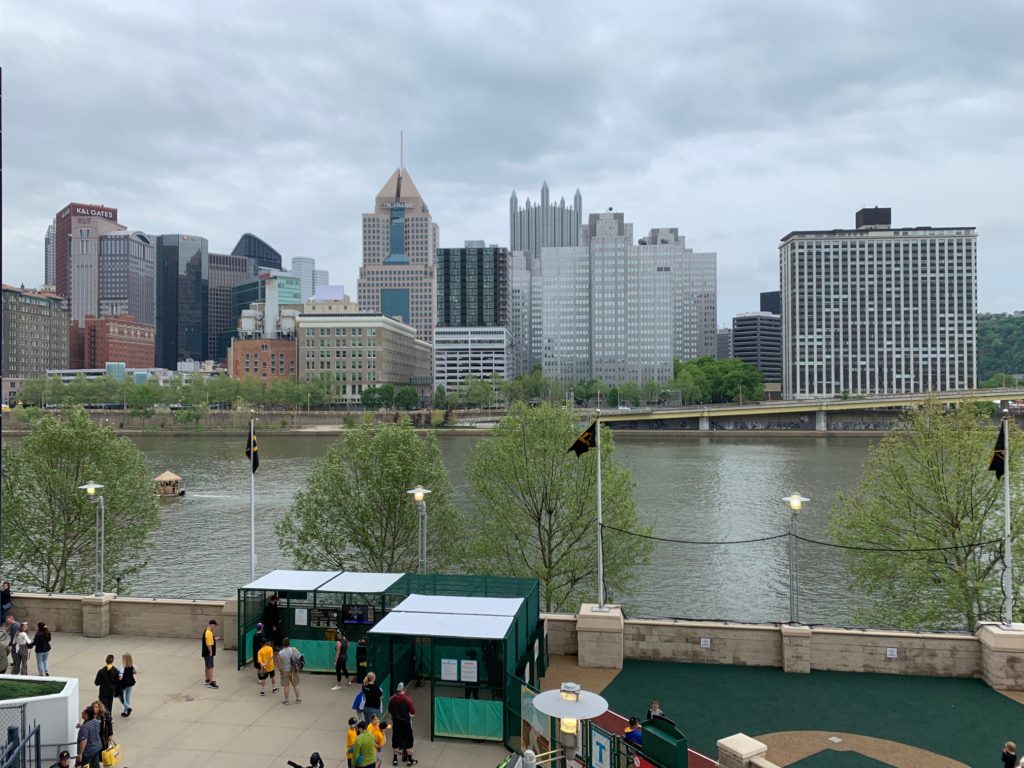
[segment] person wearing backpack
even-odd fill
[[[286,637],[282,641],[282,645],[279,655],[279,665],[281,672],[283,691],[283,704],[289,704],[289,686],[294,687],[296,704],[301,703],[301,698],[299,676],[299,671],[304,664],[304,660],[301,653],[297,649],[290,645],[290,638]]]

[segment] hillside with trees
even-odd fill
[[[1024,311],[1011,314],[978,313],[977,348],[978,380],[990,386],[1002,386],[999,374],[1024,374]],[[989,382],[994,378],[996,382]]]

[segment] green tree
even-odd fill
[[[848,564],[855,582],[873,601],[858,612],[857,620],[874,625],[916,628],[974,629],[979,621],[996,620],[1001,616],[1002,596],[1000,581],[1003,569],[1003,522],[1002,485],[988,468],[998,430],[967,404],[951,411],[932,401],[908,417],[904,427],[886,436],[871,452],[860,484],[855,491],[839,496],[829,530],[839,545],[868,548],[848,550]],[[1024,455],[1011,451],[1011,481],[1015,562],[1023,558]],[[1021,445],[1019,429],[1011,429],[1011,444]],[[880,552],[875,549],[936,550],[916,552]]]
[[[148,535],[158,524],[157,502],[152,481],[152,473],[141,451],[128,439],[117,437],[112,430],[95,424],[81,407],[67,407],[60,415],[46,414],[31,422],[29,434],[15,446],[5,443],[2,448],[2,503],[3,559],[5,570],[16,582],[47,592],[92,592],[96,580],[96,509],[78,487],[92,480],[103,485],[105,516],[105,574],[123,573],[129,578],[143,567]]]
[[[378,387],[380,402],[380,407],[389,408],[393,407],[395,403],[395,388],[393,384],[385,383]]]
[[[702,357],[682,363],[676,359],[674,366],[674,375],[677,387],[683,395],[684,401],[695,402],[692,397],[699,392],[696,402],[715,403],[739,401],[750,402],[764,399],[763,376],[757,368],[750,364],[736,359],[720,360],[709,357]]]
[[[428,554],[430,570],[444,570],[449,566],[453,552],[460,541],[458,515],[453,506],[451,485],[433,434],[418,438],[406,416],[399,423],[374,427],[366,424],[342,435],[312,469],[305,489],[297,494],[290,513],[274,526],[282,549],[290,554],[296,566],[302,568],[388,572],[416,571],[418,555],[418,513],[408,490],[420,484],[432,490],[428,500]]]
[[[541,600],[544,610],[577,610],[581,601],[596,598],[596,451],[591,451],[578,458],[567,450],[582,430],[573,415],[559,406],[544,404],[534,408],[516,402],[494,431],[494,438],[476,443],[465,469],[473,487],[476,515],[468,528],[471,535],[463,561],[469,572],[539,578],[541,585]],[[634,497],[634,485],[630,472],[615,461],[612,434],[605,426],[601,431],[603,512],[606,525],[648,535],[653,528],[639,525]],[[648,563],[652,550],[651,541],[609,531],[604,537],[605,582],[610,592],[624,595],[637,567]]]
[[[643,399],[646,404],[657,404],[661,398],[662,386],[655,379],[647,379],[643,385]]]
[[[635,381],[627,381],[620,384],[618,396],[620,404],[629,404],[633,406],[639,406],[642,396],[641,388]]]
[[[470,375],[465,377],[462,387],[463,389],[462,402],[467,406],[471,408],[477,408],[488,403],[492,396],[490,385],[488,381],[480,379]]]
[[[418,407],[420,403],[420,397],[414,386],[403,386],[395,393],[395,406],[400,409],[408,411],[412,410]]]
[[[382,407],[382,396],[379,388],[375,386],[370,386],[364,388],[360,394],[360,400],[363,406],[369,409],[375,410]]]
[[[998,374],[1024,374],[1024,312],[1017,312],[1013,314],[1001,314],[979,313],[977,319],[977,335],[978,381],[990,380]]]
[[[154,382],[148,381],[142,384],[131,385],[126,393],[126,404],[133,414],[148,417],[153,415],[160,396],[159,385]]]
[[[443,385],[439,384],[434,391],[433,400],[433,407],[439,409],[443,409],[447,407],[448,401],[447,393]]]

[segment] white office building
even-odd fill
[[[498,326],[481,327],[437,327],[434,332],[434,387],[444,386],[446,392],[453,393],[460,391],[466,378],[471,376],[477,379],[489,379],[495,374],[503,379],[510,378],[510,370],[512,337],[508,329]]]
[[[835,397],[845,393],[863,395],[971,389],[976,383],[977,232],[974,226],[891,228],[891,208],[871,208],[857,212],[855,229],[789,232],[779,246],[782,312],[783,396],[787,398]]]

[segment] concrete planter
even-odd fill
[[[25,720],[27,727],[31,728],[34,723],[39,725],[41,743],[45,745],[74,745],[77,735],[79,684],[78,678],[26,676],[18,676],[3,674],[0,678],[19,682],[50,682],[63,683],[63,689],[58,693],[3,700],[3,706],[25,706]]]

